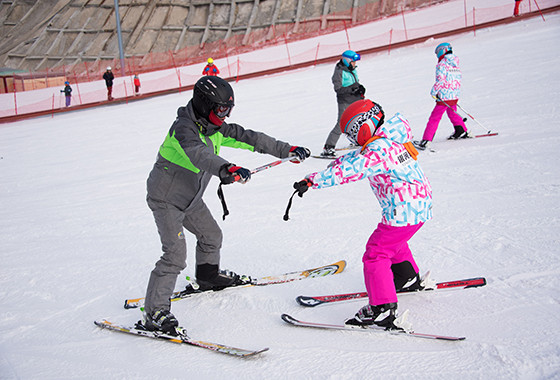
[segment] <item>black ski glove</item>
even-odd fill
[[[298,163],[303,161],[310,156],[311,153],[309,149],[304,147],[296,146],[292,146],[290,150],[289,156],[297,157],[298,161],[290,161],[293,162]]]
[[[251,172],[247,169],[230,163],[228,164],[223,164],[219,171],[219,176],[221,183],[226,184],[230,184],[234,182],[239,182],[243,184],[247,183],[251,177]]]
[[[352,86],[352,93],[353,95],[364,96],[365,92],[366,91],[364,86],[360,84],[355,84],[353,85]]]
[[[294,183],[293,188],[296,190],[299,197],[303,197],[303,195],[313,184],[309,179],[305,179]]]
[[[360,84],[358,90],[358,94],[362,96],[364,96],[366,91],[365,87],[364,86]]]

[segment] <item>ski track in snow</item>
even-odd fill
[[[160,254],[160,244],[151,214],[145,203],[145,182],[160,144],[179,107],[191,96],[190,92],[0,125],[0,198],[2,202],[0,292],[0,378],[5,379],[214,379],[220,377],[252,379],[352,379],[373,378],[402,379],[551,379],[560,377],[560,287],[559,238],[560,170],[558,165],[560,84],[560,14],[553,14],[516,23],[449,38],[461,60],[464,84],[460,104],[499,136],[462,141],[445,141],[453,129],[444,115],[433,145],[436,153],[421,153],[420,161],[434,188],[434,217],[410,242],[422,273],[429,268],[438,282],[485,275],[488,286],[461,291],[399,296],[399,310],[408,309],[416,331],[468,336],[464,342],[424,341],[405,337],[290,327],[280,319],[281,313],[324,322],[339,322],[354,314],[366,301],[361,300],[309,309],[296,305],[295,296],[363,291],[361,257],[366,240],[380,219],[379,207],[366,182],[306,193],[303,198],[295,197],[288,222],[281,220],[294,182],[326,166],[328,162],[310,159],[300,165],[286,164],[255,174],[249,184],[223,187],[231,215],[221,222],[222,209],[215,193],[217,180],[210,185],[204,198],[225,232],[222,267],[257,276],[309,268],[345,259],[349,263],[342,275],[203,295],[174,303],[171,309],[194,338],[249,348],[270,347],[270,351],[245,361],[190,347],[114,333],[94,327],[93,320],[105,318],[131,324],[140,318],[139,310],[123,310],[124,299],[143,296],[150,271]],[[279,139],[319,151],[337,115],[330,80],[333,65],[329,64],[235,83],[236,105],[231,121],[265,132]],[[440,41],[428,40],[425,44],[362,57],[358,70],[368,96],[382,105],[388,116],[401,111],[410,121],[416,136],[421,135],[434,103],[429,95],[435,64],[433,48]],[[274,157],[224,149],[222,155],[232,162],[251,168],[273,161]],[[177,288],[185,286],[185,275],[193,275],[194,240],[188,235],[188,267],[178,279]],[[485,132],[469,118],[467,126],[478,133]]]

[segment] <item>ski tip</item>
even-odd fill
[[[462,341],[466,339],[466,337],[454,337],[442,336],[438,336],[434,338],[438,340],[453,341]]]
[[[290,324],[293,324],[297,322],[297,320],[289,315],[284,313],[284,314],[281,315],[282,320]]]
[[[252,357],[256,355],[261,354],[261,353],[269,351],[269,348],[268,347],[258,350],[242,355],[241,356],[241,357],[246,358]]]
[[[338,270],[334,273],[337,274],[341,272],[345,269],[347,264],[345,260],[341,260],[334,264],[338,266]]]
[[[101,328],[109,328],[113,326],[113,324],[107,320],[106,319],[103,319],[99,320],[95,320],[94,323],[97,326]]]
[[[299,305],[307,307],[314,307],[324,303],[324,302],[312,297],[306,296],[298,296],[297,298],[296,296],[296,301]]]
[[[478,278],[472,279],[473,283],[469,285],[468,285],[464,288],[470,288],[481,287],[487,285],[487,281],[485,277],[480,277]]]
[[[142,298],[138,298],[140,299],[128,299],[124,301],[124,307],[125,309],[129,309],[138,308],[140,300],[142,300]]]

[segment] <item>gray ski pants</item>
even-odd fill
[[[338,103],[338,116],[337,121],[335,125],[329,134],[325,143],[325,145],[331,146],[335,147],[340,137],[341,133],[340,124],[340,120],[343,113],[346,109],[351,103]]]
[[[148,285],[145,302],[145,311],[150,314],[159,309],[170,310],[169,298],[173,293],[178,275],[186,268],[187,248],[183,228],[195,235],[197,240],[196,249],[196,264],[206,264],[219,265],[220,253],[223,237],[222,232],[205,203],[201,200],[190,206],[187,211],[182,211],[167,203],[154,201],[148,198],[148,204],[153,213],[162,245],[163,254],[151,273]]]

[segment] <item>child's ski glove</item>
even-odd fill
[[[298,182],[295,182],[293,186],[295,190],[296,190],[299,197],[302,197],[303,195],[313,184],[309,179],[305,179]]]

